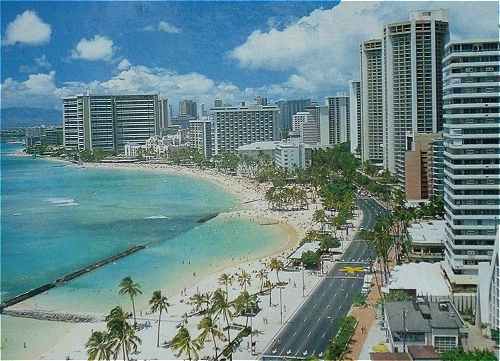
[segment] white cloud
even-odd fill
[[[346,89],[347,80],[359,78],[359,45],[362,41],[379,36],[384,24],[408,19],[409,10],[434,9],[448,9],[451,35],[454,39],[467,37],[498,36],[498,2],[484,3],[468,2],[342,2],[331,9],[318,9],[286,26],[279,28],[275,26],[267,30],[256,30],[250,34],[244,43],[228,52],[229,57],[237,61],[242,68],[282,71],[292,73],[286,82],[269,86],[270,93],[284,91],[285,95],[294,94],[312,96]],[[274,24],[269,21],[268,26]]]
[[[124,59],[120,61],[117,67],[118,71],[119,69],[120,71],[129,69],[131,67],[131,63],[127,60],[129,59],[124,58]]]
[[[43,54],[43,55],[39,57],[34,59],[34,64],[30,65],[22,65],[19,67],[19,71],[23,73],[33,73],[42,70],[46,70],[51,69],[52,65],[51,64],[48,60],[45,54]]]
[[[51,26],[38,17],[35,11],[27,10],[21,14],[16,16],[16,17],[12,22],[8,24],[2,45],[13,45],[17,43],[31,45],[39,45],[47,43],[50,41],[51,31],[52,33]]]
[[[147,26],[142,29],[144,31],[156,31],[169,33],[174,34],[180,33],[181,29],[172,24],[165,21],[159,21],[159,22],[156,26],[150,25]]]
[[[105,36],[99,35],[95,35],[94,38],[89,39],[83,38],[79,41],[75,48],[72,51],[71,57],[75,59],[81,59],[91,61],[96,61],[101,60],[110,61],[113,56],[115,51],[114,46],[112,40]]]
[[[162,32],[173,33],[180,33],[181,31],[179,28],[165,21],[160,21],[158,24],[158,30]]]
[[[85,93],[89,91],[93,94],[107,94],[158,93],[168,97],[174,104],[182,98],[188,97],[196,99],[201,103],[212,104],[214,98],[221,97],[228,102],[236,103],[245,97],[245,93],[233,84],[224,82],[217,82],[199,73],[180,74],[163,68],[152,68],[140,65],[130,67],[103,81],[93,81],[88,83],[78,82],[66,82],[56,87],[55,74],[54,70],[47,74],[31,74],[26,81],[17,81],[8,77],[1,86],[2,102],[2,107],[23,106],[50,108],[61,108],[62,104],[61,99],[63,97]]]
[[[55,70],[48,73],[30,74],[26,80],[21,82],[8,78],[1,84],[1,91],[2,107],[24,106],[48,108],[54,107],[53,96],[57,88],[55,84]]]

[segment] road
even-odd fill
[[[360,293],[363,283],[364,273],[349,273],[344,267],[367,267],[374,257],[373,250],[368,246],[367,241],[355,238],[343,255],[291,319],[267,348],[263,354],[262,359],[267,360],[303,358],[315,355],[322,356],[330,340],[338,331],[340,321],[348,312],[356,295]],[[358,200],[358,206],[363,210],[363,218],[360,226],[365,229],[371,229],[375,223],[377,218],[386,211],[373,200],[363,198]]]

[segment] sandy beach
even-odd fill
[[[175,175],[187,176],[212,182],[238,198],[240,204],[228,212],[222,213],[216,216],[222,218],[244,218],[261,225],[273,224],[281,228],[287,236],[279,246],[266,254],[242,259],[228,260],[209,273],[200,272],[199,276],[189,280],[176,295],[168,294],[172,306],[162,322],[161,341],[172,339],[176,331],[176,326],[182,319],[182,315],[190,312],[192,307],[184,302],[192,295],[198,292],[212,291],[219,287],[217,280],[220,274],[225,273],[233,274],[242,269],[253,274],[272,258],[277,257],[284,259],[294,250],[307,230],[313,228],[312,215],[318,205],[310,205],[309,209],[298,211],[278,211],[270,210],[264,196],[270,184],[259,184],[247,178],[236,176],[227,176],[210,169],[205,170],[162,164],[139,164],[87,163],[79,167],[114,169],[129,169],[159,172]],[[86,359],[85,343],[93,330],[106,328],[103,322],[77,323],[71,326],[66,335],[36,358],[51,359],[63,359],[69,357],[73,359]],[[261,300],[262,310],[254,321],[254,327],[263,332],[256,337],[258,348],[261,352],[281,326],[280,312],[276,310],[278,295],[276,289],[272,294],[273,301],[270,307],[267,301]],[[144,340],[139,358],[175,359],[170,349],[156,348],[156,336],[157,315],[150,315],[145,307],[136,310],[143,322],[149,321],[152,326],[141,330],[138,335]],[[282,290],[285,310],[284,315],[285,321],[304,299],[302,295],[302,275],[297,272],[283,272],[282,277],[289,279],[289,286]],[[316,272],[307,272],[304,276],[306,293],[311,291],[321,278]],[[39,308],[34,298],[11,308],[17,310],[31,310]],[[236,297],[240,290],[239,285],[234,285],[230,290],[230,297]],[[190,320],[189,325],[194,335],[198,333],[196,328],[197,320]],[[248,291],[259,291],[256,279],[252,278],[253,284]],[[241,349],[241,357],[252,358],[249,350]],[[102,315],[94,315],[96,319],[102,319]],[[269,278],[275,283],[272,273]],[[211,353],[207,347],[206,355]],[[238,323],[245,322],[234,320]]]

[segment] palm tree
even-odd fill
[[[229,344],[231,343],[230,334],[230,325],[229,321],[233,318],[233,314],[231,310],[232,306],[228,299],[227,293],[221,289],[217,289],[213,294],[212,298],[213,308],[213,313],[217,318],[222,316],[226,322],[227,328],[227,337]]]
[[[105,318],[110,338],[110,342],[114,350],[115,355],[121,350],[123,353],[124,360],[128,360],[128,355],[130,351],[137,351],[138,346],[141,342],[140,338],[136,336],[134,330],[127,321],[127,314],[123,311],[121,307],[117,306],[111,310],[110,314]]]
[[[243,288],[246,292],[247,286],[251,286],[251,277],[249,273],[244,270],[242,270],[237,276],[237,278],[241,288]]]
[[[216,340],[218,339],[224,342],[224,335],[217,325],[213,318],[209,315],[202,319],[198,325],[198,329],[202,331],[201,332],[197,339],[199,340],[199,344],[201,345],[205,342],[207,337],[210,335],[212,339],[214,345],[215,355],[215,359],[219,358],[218,357],[218,348]]]
[[[86,344],[86,347],[89,361],[94,360],[109,360],[113,354],[112,347],[110,340],[109,334],[106,332],[95,331],[92,334]]]
[[[143,293],[142,292],[139,284],[134,282],[130,276],[123,278],[119,285],[120,289],[119,290],[119,294],[122,295],[126,295],[128,294],[131,300],[132,305],[134,322],[134,327],[136,324],[135,303],[134,300],[135,296],[136,296]]]
[[[260,283],[260,292],[264,291],[263,290],[263,287],[264,283],[267,278],[268,273],[267,272],[265,269],[259,269],[261,270],[257,271],[257,278],[259,279]]]
[[[228,287],[232,284],[233,278],[233,276],[226,273],[224,273],[219,276],[218,281],[221,286],[225,286],[226,292],[227,295],[228,293]]]
[[[272,289],[273,285],[271,281],[270,280],[266,278],[265,282],[264,283],[264,288],[265,288],[269,290],[269,305],[271,308],[272,302]]]
[[[246,322],[245,327],[247,327],[249,318],[253,313],[257,305],[258,300],[256,295],[251,295],[245,290],[233,301],[233,306],[235,310],[235,314],[241,316],[246,315]]]
[[[189,298],[189,303],[193,305],[194,309],[194,312],[198,312],[201,311],[206,302],[204,295],[200,293],[197,293],[195,294]]]
[[[157,290],[158,291],[154,291],[152,297],[149,302],[151,308],[150,308],[153,313],[159,312],[158,324],[158,328],[157,347],[159,347],[160,331],[161,319],[162,311],[168,312],[168,307],[170,307],[170,305],[166,296],[162,296],[161,291]]]
[[[179,328],[177,333],[174,337],[171,342],[171,348],[178,351],[177,357],[180,357],[182,354],[187,355],[188,359],[191,360],[194,358],[194,360],[198,360],[198,352],[201,348],[197,340],[192,338],[185,326]]]
[[[284,266],[282,261],[276,258],[272,258],[269,264],[270,271],[271,270],[277,271],[276,272],[277,282],[278,284],[281,283],[279,279],[279,271],[282,270],[283,270]]]

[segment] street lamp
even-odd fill
[[[304,273],[305,267],[303,261],[302,264],[302,296],[305,297],[305,278]]]

